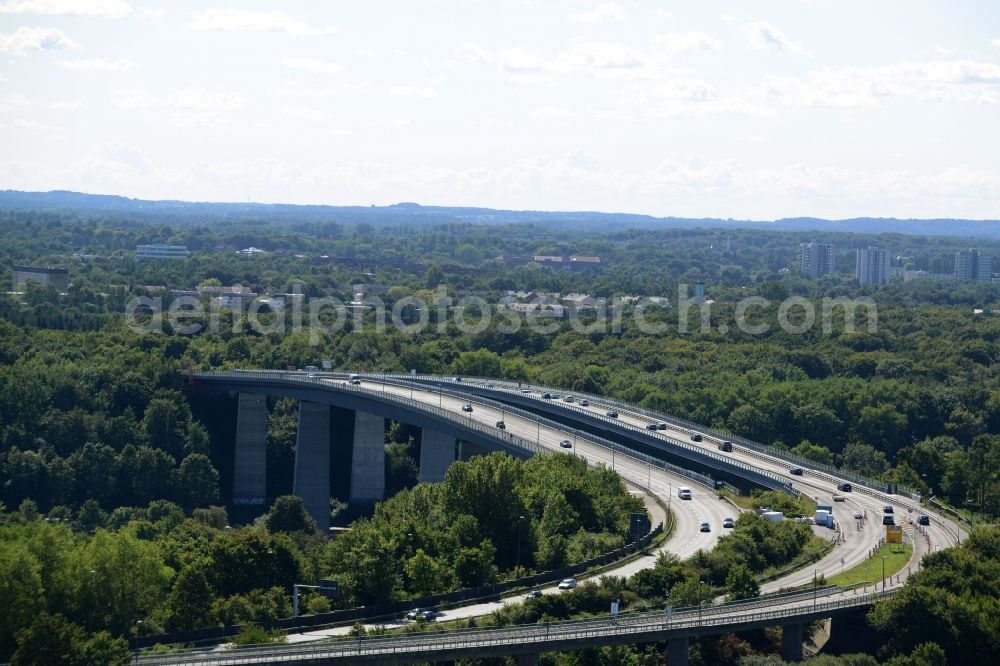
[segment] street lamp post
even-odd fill
[[[883,593],[885,590],[885,564],[887,557],[888,556],[883,555],[882,558],[882,587]]]
[[[267,551],[267,588],[266,593],[269,593],[271,588],[271,577],[272,561],[274,553],[274,549],[270,548]],[[267,598],[265,594],[265,627],[266,629],[269,623],[269,607]]]
[[[818,568],[814,568],[814,581],[813,585],[814,589],[814,609],[817,604],[818,582]]]
[[[521,529],[522,525],[526,518],[522,515],[518,517],[517,528],[517,550],[516,557],[515,578],[520,579],[520,566],[521,544]]]

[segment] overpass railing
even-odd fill
[[[248,647],[219,653],[183,652],[137,656],[133,663],[146,664],[244,664],[354,658],[365,656],[378,657],[433,655],[450,652],[509,654],[537,646],[537,652],[550,651],[569,644],[579,647],[628,641],[629,637],[657,635],[667,637],[673,632],[698,635],[725,632],[734,626],[785,624],[868,606],[895,595],[896,587],[887,590],[861,594],[819,594],[819,591],[789,595],[773,605],[766,604],[775,600],[753,600],[720,605],[621,615],[613,622],[606,618],[525,625],[492,629],[470,629],[450,631],[429,631],[390,636],[368,636],[302,645]]]
[[[586,412],[586,416],[633,432],[635,438],[644,443],[655,446],[661,446],[665,443],[685,451],[699,459],[707,459],[721,469],[734,468],[741,471],[744,475],[750,474],[767,479],[766,485],[783,490],[797,496],[798,492],[784,477],[737,460],[721,455],[714,451],[696,446],[689,442],[662,435],[653,436],[645,429],[599,413]],[[418,384],[422,383],[420,376],[393,374],[380,374],[368,373],[360,376],[380,381],[390,380],[396,383],[412,382]],[[431,378],[436,382],[441,382],[440,390],[446,388],[457,392],[456,385],[439,378]],[[604,404],[610,404],[607,400],[598,396],[593,396],[594,400]],[[484,385],[489,382],[496,391],[498,382],[484,380]],[[520,390],[526,386],[515,388],[511,386],[503,386],[505,390]],[[545,391],[550,389],[532,386],[527,388]],[[461,383],[476,383],[478,379],[466,380]],[[621,407],[631,412],[632,407]],[[538,415],[532,414],[532,418],[538,419]],[[573,392],[578,396],[587,394]]]
[[[670,423],[683,429],[709,435],[715,439],[728,440],[743,447],[798,465],[822,471],[847,481],[877,489],[885,493],[891,493],[894,489],[896,494],[905,495],[915,500],[920,500],[920,495],[911,489],[899,485],[891,486],[856,473],[802,457],[787,451],[753,441],[738,435],[695,423],[680,417],[661,414],[643,407],[604,396],[577,391],[567,391],[574,395],[641,415],[650,419]],[[495,388],[502,384],[504,389],[510,390],[514,385],[508,380],[475,377],[463,378],[463,383],[493,384]],[[386,375],[414,379],[446,382],[451,381],[442,376],[428,375]],[[534,391],[544,392],[553,391],[551,387],[522,383],[516,389],[529,388]]]

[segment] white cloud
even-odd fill
[[[751,45],[755,48],[765,50],[773,50],[803,55],[810,54],[802,45],[789,39],[782,31],[765,21],[756,21],[742,25],[743,30],[749,35]]]
[[[0,112],[5,112],[29,106],[31,102],[28,98],[21,94],[17,93],[6,93],[1,95],[0,96]]]
[[[59,101],[48,104],[47,108],[54,110],[79,110],[86,109],[87,105],[83,102],[78,100],[74,100],[70,101]]]
[[[540,106],[533,111],[532,116],[539,119],[548,120],[556,120],[567,119],[575,117],[575,113],[567,109],[554,106]]]
[[[571,15],[573,21],[585,23],[597,23],[609,21],[623,21],[626,17],[626,13],[619,5],[612,3],[605,3],[597,6],[590,11]]]
[[[19,129],[23,129],[35,131],[39,131],[60,132],[66,129],[62,127],[44,124],[34,120],[26,119],[17,119],[12,122],[12,127]]]
[[[212,8],[197,13],[184,27],[190,30],[214,30],[232,32],[283,32],[296,35],[309,35],[335,32],[336,28],[332,26],[314,27],[305,22],[293,19],[280,10],[262,11],[231,8]]]
[[[137,63],[126,60],[118,60],[110,61],[97,58],[89,59],[65,60],[60,63],[63,68],[76,71],[128,71],[136,69],[140,66]]]
[[[142,89],[134,89],[119,91],[111,100],[112,106],[120,108],[166,108],[170,113],[169,118],[173,124],[186,127],[191,126],[214,126],[220,124],[230,117],[232,111],[244,108],[246,103],[243,97],[233,92],[200,88],[187,88],[164,93],[155,93]]]
[[[0,34],[0,53],[9,53],[20,56],[24,55],[30,51],[39,50],[59,50],[71,48],[78,46],[59,29],[33,28],[21,27],[12,34]]]
[[[284,107],[281,112],[287,116],[292,118],[314,122],[321,122],[330,119],[330,114],[322,110],[311,107]]]
[[[877,67],[855,67],[829,68],[809,73],[808,77],[767,77],[759,90],[763,97],[789,106],[846,108],[857,107],[876,108],[885,98],[904,97],[927,101],[990,104],[1000,104],[1000,64],[965,60],[906,62]]]
[[[287,67],[315,73],[326,74],[334,74],[343,71],[344,67],[340,64],[324,60],[313,58],[286,58],[282,60],[282,64]]]
[[[996,48],[1000,49],[1000,38],[996,38],[991,40],[991,45],[995,48]]]
[[[687,33],[673,33],[661,35],[654,38],[654,43],[664,52],[668,55],[673,55],[687,51],[696,50],[716,50],[724,47],[721,41],[711,36],[701,32],[691,32]]]
[[[330,98],[338,95],[338,91],[331,88],[277,88],[270,93],[274,96],[281,98],[292,98],[296,97],[307,98]]]
[[[0,14],[29,14],[52,15],[90,16],[113,18],[120,18],[130,14],[135,10],[130,4],[121,0],[10,0],[0,4]]]
[[[934,54],[943,56],[954,55],[958,53],[958,48],[953,48],[945,47],[938,45],[931,46],[931,50]]]
[[[429,98],[436,95],[436,91],[430,88],[407,85],[395,86],[389,88],[388,94],[395,96]]]

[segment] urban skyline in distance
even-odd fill
[[[805,1],[752,7],[727,1],[671,5],[569,1],[494,8],[487,4],[432,2],[417,7],[319,6],[307,3],[242,2],[238,7],[86,0],[75,2],[6,0],[0,3],[0,186],[23,191],[74,190],[155,199],[285,202],[302,204],[383,205],[402,201],[529,210],[596,210],[691,217],[776,219],[807,215],[822,217],[993,218],[1000,193],[1000,136],[993,130],[1000,97],[1000,35],[997,5],[982,0],[951,7],[932,2],[863,4]]]

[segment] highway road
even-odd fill
[[[554,423],[541,423],[531,415],[523,415],[471,395],[457,396],[420,382],[421,378],[363,377],[362,386],[354,387],[345,382],[346,375],[322,375],[307,381],[336,385],[338,389],[362,393],[383,392],[453,412],[458,416],[491,427],[503,420],[507,432],[553,452],[584,457],[590,465],[604,464],[635,485],[646,487],[672,509],[675,517],[675,534],[662,548],[686,559],[700,549],[712,549],[723,532],[722,521],[727,516],[735,517],[736,509],[718,498],[713,490],[652,464],[612,451],[593,437],[588,437]],[[954,527],[947,529],[939,516],[933,516],[930,527],[918,528],[909,522],[923,512],[913,501],[855,485],[854,492],[844,493],[846,501],[832,502],[839,479],[821,471],[805,468],[803,476],[790,475],[788,462],[735,444],[732,451],[720,454],[787,479],[796,489],[819,502],[832,504],[839,531],[814,526],[816,533],[836,541],[835,547],[821,561],[762,586],[762,593],[809,583],[817,574],[829,577],[865,560],[885,532],[882,522],[884,504],[895,506],[897,522],[902,519],[904,530],[915,547],[912,565],[901,572],[900,579],[917,569],[916,563],[925,552],[951,546],[957,541]],[[664,416],[665,430],[646,430],[653,419],[639,412],[607,404],[592,396],[587,406],[578,401],[557,403],[561,409],[582,410],[601,417],[614,408],[619,418],[607,421],[628,431],[630,426],[656,436],[670,438],[718,454],[719,441],[704,433],[702,442],[691,442],[691,431]],[[516,595],[501,602],[478,604],[447,610],[442,619],[457,619],[492,613],[504,603],[520,602],[525,597]],[[628,575],[653,564],[655,557],[643,557],[605,572],[616,575]],[[517,393],[556,405],[542,397],[542,391],[522,389],[519,385],[491,380],[489,387]],[[290,636],[290,642],[306,642],[345,633],[350,629],[342,627]],[[682,485],[693,489],[693,500],[677,499],[677,488]],[[472,382],[465,380],[446,389],[459,392]],[[711,531],[705,534],[698,529],[702,522],[710,523]],[[856,522],[854,512],[859,512],[867,518]],[[300,373],[281,373],[288,376],[305,379]],[[559,445],[565,439],[572,443],[567,449]],[[466,403],[472,406],[471,413],[461,409]],[[553,587],[544,593],[558,593]]]

